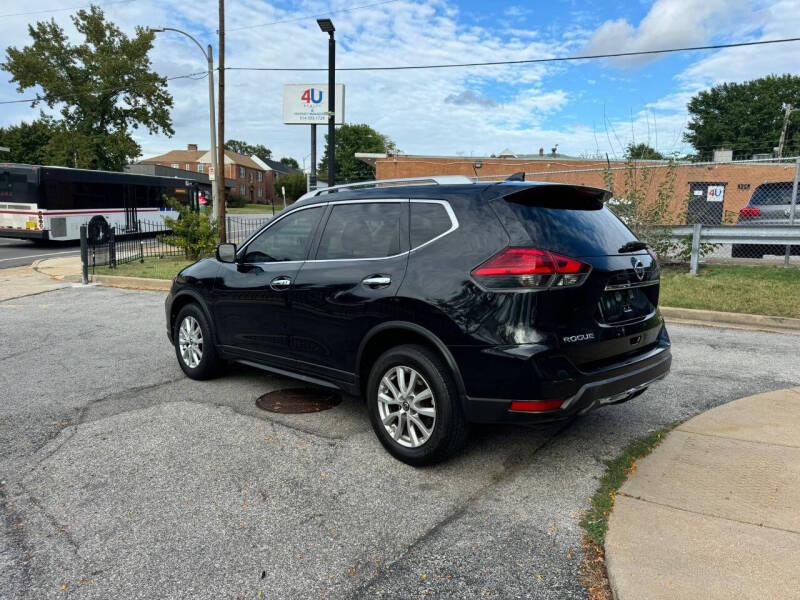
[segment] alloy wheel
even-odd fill
[[[198,321],[192,315],[187,315],[183,320],[180,326],[179,331],[178,340],[180,352],[182,359],[188,367],[194,369],[200,364],[203,354],[203,339],[202,330]]]
[[[429,440],[436,424],[436,404],[432,389],[422,375],[413,368],[401,365],[390,368],[383,376],[380,382],[378,392],[378,413],[384,428],[393,440],[404,447],[415,448],[423,445]]]

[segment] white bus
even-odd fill
[[[89,239],[100,243],[107,240],[111,226],[118,231],[136,232],[140,220],[163,225],[164,216],[177,217],[177,212],[166,205],[165,198],[173,198],[197,210],[203,195],[198,189],[196,182],[167,177],[44,166],[0,163],[0,237],[45,241],[49,240],[62,241],[79,239],[81,224],[88,224]]]

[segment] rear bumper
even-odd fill
[[[45,241],[49,240],[49,232],[45,230],[21,229],[0,228],[0,238],[6,238],[23,239]]]
[[[526,400],[531,401],[564,400],[560,408],[538,412],[511,410],[513,400],[505,398],[486,398],[466,397],[464,406],[467,419],[472,422],[483,423],[543,423],[567,419],[596,409],[605,405],[620,403],[633,398],[653,383],[665,377],[669,372],[672,360],[669,342],[658,346],[637,359],[571,379],[568,386],[562,381],[556,386],[561,393],[543,394]],[[548,382],[542,382],[541,389],[548,389]]]

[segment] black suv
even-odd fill
[[[511,181],[487,184],[453,176],[334,187],[305,195],[241,245],[220,244],[215,259],[204,259],[184,269],[176,278],[166,301],[167,330],[182,369],[190,378],[203,379],[217,374],[223,361],[234,361],[364,397],[378,439],[396,458],[416,466],[442,460],[463,445],[470,422],[532,423],[569,418],[601,406],[631,399],[668,373],[671,363],[670,340],[658,309],[659,267],[656,258],[605,205],[609,191],[573,185]]]

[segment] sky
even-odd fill
[[[346,85],[345,122],[368,124],[391,138],[403,154],[488,156],[509,148],[517,154],[532,154],[543,148],[574,156],[621,156],[627,143],[647,143],[666,154],[692,152],[682,138],[688,118],[685,103],[697,92],[719,83],[744,81],[775,73],[799,73],[800,41],[784,44],[617,59],[443,69],[337,73],[337,82]],[[575,0],[522,1],[482,0],[354,0],[226,0],[226,67],[327,67],[327,35],[320,31],[314,18],[329,15],[336,27],[336,67],[393,66],[548,58],[796,37],[800,29],[800,0],[679,0],[582,2]],[[282,121],[282,87],[288,83],[326,83],[326,71],[315,72],[227,71],[226,76],[226,137],[268,146],[275,157],[292,156],[303,166],[309,164],[310,133],[307,125],[285,125]],[[130,35],[137,25],[185,29],[217,52],[217,0],[99,0],[108,18]],[[209,146],[207,80],[186,78],[169,81],[175,135],[170,137],[133,131],[145,158],[194,143],[205,149]],[[29,0],[22,4],[0,1],[0,46],[24,47],[29,41],[26,25],[53,17],[74,41],[79,41],[70,20],[81,0]],[[203,71],[206,63],[199,49],[181,35],[166,33],[157,35],[151,55],[155,71],[169,77]],[[26,104],[0,104],[0,127],[34,119],[40,111]],[[24,98],[9,81],[9,73],[0,70],[0,101]],[[323,127],[319,127],[319,155],[323,144]]]

